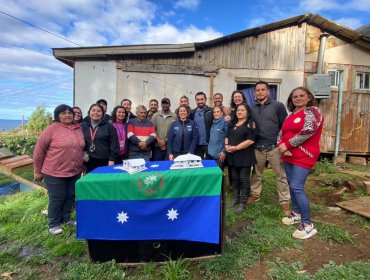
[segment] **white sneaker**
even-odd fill
[[[301,222],[301,215],[293,212],[291,212],[291,214],[287,217],[285,217],[282,219],[282,223],[286,225],[291,225],[296,224]]]
[[[54,227],[50,229],[49,228],[49,233],[53,235],[57,235],[62,233],[63,231],[63,229],[59,226],[55,226],[57,227]]]
[[[317,233],[317,231],[314,227],[313,223],[312,223],[309,225],[301,224],[299,228],[292,234],[293,237],[299,239],[307,239],[313,236]]]

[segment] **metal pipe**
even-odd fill
[[[326,38],[330,35],[326,33],[324,33],[320,35],[320,42],[318,56],[317,74],[323,74],[323,70],[324,56],[326,44]]]
[[[343,72],[340,72],[339,83],[338,103],[337,108],[337,118],[336,129],[335,148],[335,152],[334,154],[336,158],[338,155],[340,141],[341,123],[342,107],[343,89]]]

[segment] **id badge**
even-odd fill
[[[89,150],[92,154],[95,150],[95,145],[93,144],[91,144],[89,148]]]
[[[124,148],[125,144],[124,141],[119,141],[119,144],[120,148]]]

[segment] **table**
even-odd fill
[[[80,179],[76,184],[77,239],[88,239],[89,253],[93,260],[105,261],[113,258],[117,261],[126,261],[158,260],[159,255],[167,254],[182,256],[197,257],[209,254],[222,253],[222,172],[215,161],[204,160],[202,168],[171,170],[169,168],[173,161],[151,162],[146,163],[147,170],[134,174],[129,174],[115,166],[98,168]]]

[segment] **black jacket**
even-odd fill
[[[206,140],[208,144],[210,137],[210,133],[211,127],[213,123],[213,108],[206,105],[205,106],[204,119],[206,131]],[[197,110],[197,108],[191,110],[189,118],[194,121],[194,117]]]
[[[104,120],[94,129],[97,129],[94,141],[95,150],[91,153],[90,149],[92,141],[91,140],[91,133],[92,129],[91,122],[85,122],[81,124],[83,132],[86,145],[85,144],[85,149],[89,154],[89,158],[103,159],[107,159],[111,161],[115,161],[118,155],[119,151],[119,145],[116,130],[112,124]]]

